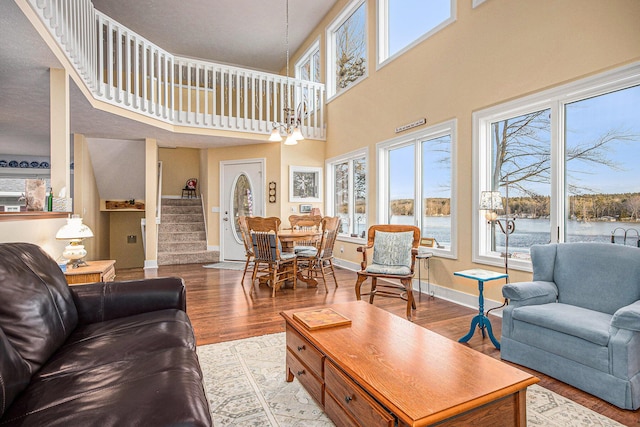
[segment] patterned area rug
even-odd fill
[[[235,270],[240,270],[240,271],[244,270],[244,267],[245,263],[243,262],[219,262],[217,263],[203,265],[204,268],[220,269]]]
[[[209,399],[214,425],[219,426],[310,426],[334,426],[296,379],[290,383],[285,382],[285,333],[278,333],[240,340],[198,347],[198,353],[205,379],[205,389]],[[618,423],[540,386],[532,385],[527,391],[527,410],[528,426],[623,426]]]

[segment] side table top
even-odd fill
[[[105,271],[115,264],[116,260],[96,260],[92,261],[87,261],[87,266],[82,266],[75,268],[69,268],[64,272],[66,276],[77,275],[95,273],[101,273]]]
[[[508,274],[496,272],[488,270],[480,269],[471,269],[455,272],[453,275],[481,281],[487,281],[499,279],[508,277]]]

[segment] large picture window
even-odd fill
[[[378,63],[382,64],[388,59],[400,54],[455,21],[455,12],[456,0],[433,0],[429,1],[419,0],[378,0]]]
[[[337,216],[341,218],[341,226],[339,233],[341,237],[365,238],[368,227],[367,220],[367,176],[366,172],[367,164],[367,150],[359,150],[352,153],[327,160],[326,164],[327,178],[327,188],[330,189],[327,202],[327,215],[332,216]]]
[[[332,23],[327,30],[327,89],[329,97],[339,94],[365,77],[367,73],[367,37],[366,14],[366,1],[358,0],[350,3]]]
[[[450,121],[414,133],[387,141],[378,144],[379,174],[378,183],[379,223],[417,225],[421,230],[422,237],[433,238],[435,243],[434,252],[440,256],[456,258],[455,201],[453,183],[452,167],[455,150],[456,121]]]
[[[530,269],[529,251],[532,245],[553,242],[611,242],[638,245],[640,206],[640,170],[636,166],[640,151],[640,65],[635,65],[473,114],[478,144],[476,206],[481,191],[501,191],[506,209],[496,213],[504,219],[508,200],[509,218],[515,219],[515,230],[509,237],[509,248],[505,244],[505,236],[499,227],[486,221],[483,214],[477,213],[477,243],[473,260],[496,265],[502,264],[501,257],[508,256],[512,267]]]

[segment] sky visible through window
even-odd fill
[[[566,147],[574,147],[579,144],[593,144],[610,130],[626,138],[603,145],[602,155],[608,160],[608,165],[591,162],[570,161],[567,180],[579,180],[584,188],[588,188],[594,194],[610,194],[634,192],[640,192],[640,85],[630,88],[568,104],[566,108]],[[413,186],[406,183],[414,183],[413,168],[395,167],[390,178],[390,195],[392,199],[413,198]],[[399,150],[394,159],[397,164],[414,164],[414,153],[410,150]],[[546,184],[533,189],[541,195],[549,196],[550,186]],[[434,181],[439,182],[450,171],[442,170],[434,170]],[[512,196],[520,196],[523,194],[512,194]]]
[[[451,0],[388,0],[388,5],[389,15],[388,19],[389,29],[389,56],[393,55],[447,19],[451,16]]]

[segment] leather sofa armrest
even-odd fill
[[[71,291],[76,307],[80,324],[88,324],[164,309],[178,309],[186,312],[186,290],[182,278],[171,277],[137,280],[86,284],[70,286]]]
[[[558,294],[558,289],[554,282],[540,281],[534,281],[530,282],[520,282],[503,285],[502,292],[504,297],[509,299],[510,303],[515,306],[521,306],[543,304],[556,302]]]
[[[623,329],[640,332],[640,301],[636,301],[636,302],[621,308],[616,311],[613,316],[611,322],[611,326],[621,329]]]

